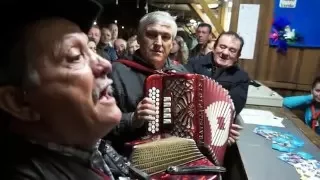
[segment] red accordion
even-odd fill
[[[154,71],[134,62],[125,60],[117,60],[128,66],[143,72],[153,74],[145,80],[145,96],[149,97],[153,100],[157,110],[157,114],[153,121],[148,121],[148,136],[143,139],[128,143],[131,150],[130,160],[133,166],[149,174],[151,179],[172,180],[196,180],[201,179],[205,180],[218,179],[225,170],[221,165],[223,161],[229,135],[229,131],[235,117],[235,108],[227,90],[210,78],[201,75],[193,74],[158,74]]]
[[[213,80],[205,76],[196,74],[178,74],[164,75],[156,74],[148,77],[145,82],[145,95],[153,99],[157,109],[157,114],[154,121],[150,121],[148,127],[149,134],[157,134],[168,133],[175,136],[194,139],[196,143],[204,154],[216,165],[221,165],[223,161],[229,135],[230,128],[235,116],[235,110],[232,99],[224,88]]]

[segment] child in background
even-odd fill
[[[319,76],[317,77],[316,77],[312,84],[311,94],[307,95],[297,96],[288,97],[284,98],[283,105],[288,108],[291,109],[301,109],[305,111],[304,120],[305,124],[306,124],[310,127],[319,135],[320,135],[320,126],[319,128],[320,120],[320,76]]]

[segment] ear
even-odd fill
[[[3,86],[5,87],[0,87],[0,108],[4,110],[13,116],[19,119],[19,120],[28,121],[35,121],[40,120],[40,118],[39,114],[38,114],[31,110],[31,109],[27,102],[24,94],[20,89],[10,86]]]

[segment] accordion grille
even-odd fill
[[[169,137],[171,138],[162,139],[143,144],[134,146],[133,154],[132,152],[131,157],[131,161],[134,166],[142,170],[147,173],[152,175],[161,172],[165,171],[169,166],[177,166],[182,165],[204,158],[203,154],[199,150],[194,140],[190,139],[175,137]]]

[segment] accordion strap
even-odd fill
[[[122,59],[116,61],[114,62],[119,62],[127,66],[135,69],[140,71],[152,74],[168,74],[164,72],[160,72],[144,66],[136,62],[128,60]]]

